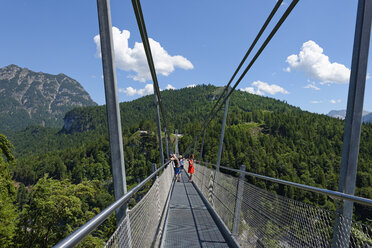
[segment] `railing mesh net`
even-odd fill
[[[104,247],[109,248],[134,247],[132,248],[154,247],[159,245],[163,229],[164,220],[168,202],[168,195],[171,187],[173,172],[172,165],[168,165],[168,166],[159,177],[157,177],[151,188],[146,194],[132,209],[128,210],[128,213],[117,229],[110,238]]]
[[[243,190],[241,200],[241,206],[238,216],[238,229],[236,233],[233,232],[235,211],[238,195],[238,188],[239,178],[219,172],[216,174],[214,169],[195,164],[194,182],[233,234],[242,247],[357,247],[368,248],[372,247],[372,230],[371,226],[347,219],[337,213],[287,198],[265,190],[242,180]],[[153,185],[143,198],[130,211],[104,247],[158,247],[160,243],[169,193],[173,174],[171,164],[164,171],[155,181]],[[340,223],[338,232],[339,236],[332,245],[335,221]],[[351,236],[346,236],[347,228],[351,222]],[[342,241],[346,239],[346,246]]]
[[[367,225],[347,219],[337,213],[287,198],[265,190],[255,186],[243,180],[243,191],[238,221],[238,230],[234,236],[242,247],[364,247],[372,247],[372,227]],[[239,178],[219,172],[215,175],[215,170],[195,163],[195,168],[194,181],[202,193],[214,208],[231,232],[233,233],[234,218],[238,192],[237,194]],[[334,245],[332,244],[334,228],[336,218],[340,224],[339,227],[339,237]],[[351,232],[350,237],[346,237],[347,229],[347,223],[351,223]],[[342,240],[347,240],[343,244]],[[215,176],[217,180],[217,184],[215,181]]]

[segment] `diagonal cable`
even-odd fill
[[[132,0],[132,3],[136,18],[144,48],[148,63],[153,82],[154,86],[154,92],[157,96],[158,102],[161,112],[163,119],[164,125],[166,128],[168,134],[169,134],[169,130],[167,124],[166,118],[166,114],[161,100],[160,91],[155,68],[152,55],[148,37],[146,28],[142,11],[141,5],[139,0]],[[170,137],[170,135],[167,136]]]
[[[210,122],[225,103],[235,89],[239,84],[249,70],[255,62],[267,45],[271,40],[288,16],[299,1],[300,0],[293,0],[292,2],[280,19],[271,32],[253,58],[241,75],[228,94],[225,96],[223,101],[217,109],[216,111],[210,113],[211,118],[205,120],[204,129],[206,129],[206,128]]]
[[[248,50],[243,59],[219,98],[207,117],[205,119],[203,132],[206,128],[215,115],[221,108],[228,98],[232,93],[241,81],[257,59],[272,38],[298,2],[300,0],[293,0],[291,4],[278,22],[256,54],[232,88],[232,90],[225,96],[223,101],[220,105],[217,110],[213,112],[213,110],[217,107],[218,103],[222,100],[224,94],[249,55],[253,48],[264,31],[279,7],[282,1],[283,0],[279,0],[272,11],[259,32],[254,41]],[[165,112],[161,100],[159,87],[156,75],[155,67],[153,61],[150,47],[141,7],[139,0],[132,0],[132,2],[140,32],[147,58],[154,84],[154,89],[158,97],[159,104],[164,122],[165,126],[167,127]]]
[[[232,76],[228,83],[219,97],[217,101],[214,105],[212,109],[205,119],[206,121],[213,113],[213,112],[223,97],[225,93],[228,89],[230,85],[241,68],[250,54],[253,49],[265,30],[268,25],[279,8],[283,1],[284,0],[278,0],[276,4],[267,18],[265,22],[249,48],[246,53],[239,65]]]

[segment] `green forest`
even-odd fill
[[[65,117],[65,126],[58,129],[38,126],[30,126],[21,131],[12,131],[0,136],[0,247],[51,247],[114,201],[105,105],[72,109]],[[281,101],[237,91],[232,94],[227,121],[221,165],[239,169],[243,163],[248,171],[268,176],[333,190],[337,190],[341,156],[344,122],[327,116],[307,112]],[[156,112],[153,94],[133,101],[120,104],[122,123],[125,162],[128,189],[132,188],[151,173],[153,163],[160,164],[156,120]],[[181,154],[194,143],[194,136],[199,135],[205,114],[212,108],[223,89],[210,85],[203,85],[198,87],[162,91],[162,99],[167,115],[168,128],[172,133],[176,129],[183,134],[179,145]],[[358,166],[356,195],[372,199],[372,125],[363,123]],[[291,198],[331,210],[335,210],[335,204],[333,200],[324,196],[247,178],[256,185]],[[216,162],[223,110],[219,112],[207,129],[203,157],[203,161]],[[114,215],[107,222],[81,243],[79,247],[95,247],[103,244],[115,228],[116,222]],[[355,204],[355,218],[371,225],[372,209]],[[199,159],[200,143],[199,137],[195,156]],[[130,200],[133,206],[139,197]]]

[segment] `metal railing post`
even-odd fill
[[[197,137],[196,135],[195,137],[194,141],[195,139],[194,143],[194,147],[193,151],[194,157],[195,155],[196,149]]]
[[[168,138],[167,134],[167,130],[165,127],[164,131],[165,129],[164,134],[165,132],[164,138],[165,136],[166,151],[166,160],[168,160],[170,155],[169,153]]]
[[[239,227],[240,219],[241,206],[243,197],[244,185],[245,174],[244,173],[240,173],[240,176],[238,184],[237,193],[236,203],[235,207],[234,216],[234,221],[233,226],[232,235],[236,237],[238,236]],[[242,165],[241,168],[241,172],[245,171],[246,168],[245,165]]]
[[[221,159],[222,154],[223,144],[225,129],[226,122],[228,111],[230,97],[229,96],[225,103],[224,113],[223,118],[221,130],[219,145],[218,154],[217,158],[216,171],[218,170],[219,171]],[[227,93],[228,94],[229,94],[231,90],[230,86]]]
[[[372,15],[372,0],[359,0],[355,32],[351,70],[348,96],[347,111],[345,120],[345,124],[341,164],[339,184],[338,191],[344,193],[354,195],[356,179],[358,157],[359,151],[361,128],[366,76],[367,74],[367,69],[369,48],[371,27]],[[332,247],[349,247],[352,215],[353,213],[353,201],[343,201],[337,211],[342,217],[338,215],[336,217],[332,243]]]
[[[207,188],[208,198],[207,198],[209,202],[210,202],[212,207],[214,206],[214,201],[213,203],[214,197],[214,190],[215,184],[214,176],[215,176],[214,174],[212,180],[211,177],[212,173],[208,173],[210,174],[207,174]],[[208,160],[206,160],[204,164],[205,166],[205,168],[208,172]],[[211,183],[211,188],[210,186]]]
[[[161,211],[163,211],[159,208],[161,208],[160,199],[160,194],[158,174],[155,177],[154,175],[153,183],[157,185],[155,185],[156,189],[156,197],[157,201],[158,215],[158,221],[160,221],[161,217]],[[153,163],[152,166],[152,173],[154,173],[157,169],[157,167],[156,163]]]
[[[153,173],[157,170],[157,166],[156,163],[153,163],[152,166],[152,173]],[[159,176],[155,175],[157,176],[154,176],[153,181],[154,182],[157,180],[155,179]]]
[[[203,166],[202,162],[200,160],[199,163],[200,167],[199,170],[203,170],[202,178],[201,183],[202,187],[201,192],[205,192],[205,188],[203,187],[205,187],[204,183],[206,175],[205,176],[206,170],[205,168],[202,168]]]
[[[205,138],[206,128],[206,126],[205,126],[203,131],[203,135],[202,140],[200,152],[200,160],[199,158],[201,164],[202,160],[203,150]]]
[[[229,103],[230,97],[228,97],[225,103],[224,113],[223,118],[221,130],[219,145],[217,160],[216,169],[215,171],[213,192],[212,196],[213,198],[212,203],[212,207],[214,203],[215,187],[217,185],[218,181],[218,175],[220,168],[220,163],[222,154],[223,144],[225,129],[226,122],[228,110]],[[229,94],[231,90],[230,86],[226,94]]]
[[[174,154],[173,145],[171,141],[171,139],[169,136],[169,142],[170,146],[169,144],[170,149],[170,153],[173,154]]]
[[[123,145],[120,114],[120,109],[118,101],[117,83],[116,76],[113,47],[111,18],[110,7],[110,0],[97,0],[98,17],[99,21],[100,39],[104,80],[105,90],[106,105],[108,121],[112,167],[112,171],[114,186],[115,201],[116,200],[120,199],[127,191],[126,179],[124,161]],[[119,225],[125,216],[127,207],[126,204],[116,211],[117,225]]]
[[[179,156],[178,143],[178,131],[176,128],[175,133],[175,153],[177,157]]]
[[[157,127],[158,131],[159,145],[160,158],[161,162],[161,166],[165,165],[164,164],[164,156],[162,143],[161,132],[160,115],[159,107],[159,103],[158,98],[156,94],[154,94],[155,98],[156,109],[157,115]]]
[[[169,150],[170,154],[174,154],[173,147],[173,145],[171,141],[171,135],[170,132],[168,136]]]

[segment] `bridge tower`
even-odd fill
[[[178,131],[176,128],[175,133],[175,152],[176,156],[179,156],[178,141]]]

